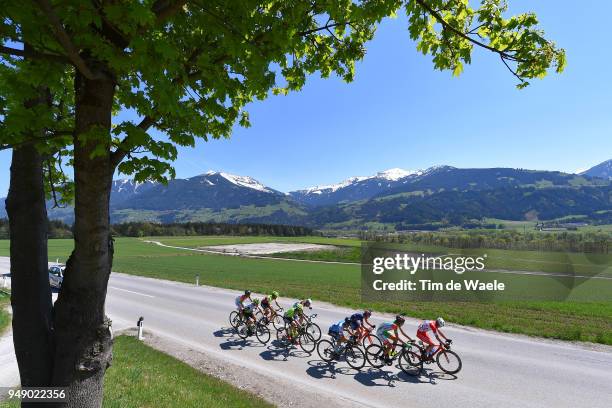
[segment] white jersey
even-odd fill
[[[418,329],[419,332],[428,332],[433,330],[434,332],[438,330],[435,329],[435,322],[429,321],[430,320],[426,320],[419,324]]]

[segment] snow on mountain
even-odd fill
[[[315,194],[320,195],[324,193],[333,193],[339,190],[368,180],[383,181],[389,181],[394,182],[407,177],[420,174],[422,171],[418,170],[416,171],[400,169],[401,168],[394,168],[379,172],[377,174],[370,176],[359,176],[351,177],[339,183],[326,185],[315,186],[293,192],[295,193],[299,193],[307,195],[310,194]]]
[[[221,171],[220,175],[229,181],[236,185],[253,189],[264,192],[268,192],[272,193],[273,191],[258,181],[251,177],[247,176],[240,176],[222,172]]]
[[[398,168],[393,168],[378,173],[372,178],[381,178],[386,180],[395,181],[405,177],[419,174],[422,171],[418,170],[415,171],[411,170],[406,170]]]
[[[113,204],[130,198],[157,185],[159,183],[147,181],[143,182],[138,182],[132,179],[116,179],[118,180],[113,180],[111,188],[111,200]]]
[[[269,193],[276,193],[276,191],[267,187],[257,180],[251,177],[247,176],[234,175],[229,173],[211,170],[204,174],[204,176],[212,176],[217,175],[222,177],[228,181],[235,185]],[[208,185],[214,185],[211,181],[207,179]]]

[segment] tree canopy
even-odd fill
[[[111,150],[114,164],[125,174],[134,174],[137,179],[161,180],[175,175],[171,162],[177,158],[177,146],[193,146],[196,139],[229,137],[236,123],[249,127],[247,105],[252,101],[301,89],[310,74],[319,73],[323,78],[334,74],[349,82],[354,79],[356,62],[364,57],[366,42],[373,38],[377,25],[385,18],[402,12],[408,15],[408,32],[420,52],[432,56],[434,68],[460,74],[476,46],[491,51],[517,77],[518,87],[528,86],[530,79],[543,77],[551,69],[561,72],[565,64],[565,52],[544,36],[533,13],[507,16],[507,3],[502,0],[484,0],[474,9],[467,0],[293,1],[175,1],[165,0],[123,1],[38,0],[30,3],[4,0],[0,27],[2,38],[0,73],[2,121],[1,143],[5,148],[34,142],[54,160],[52,168],[59,169],[60,155],[70,155],[73,129],[74,91],[71,82],[76,71],[91,80],[109,76],[115,83],[114,112],[127,111],[135,113],[139,120],[118,120],[108,140],[103,129],[90,129],[81,139],[100,139],[98,150]],[[49,101],[31,108],[27,103],[42,86],[46,89]],[[24,140],[24,130],[29,127],[46,130],[44,137]],[[66,184],[60,173],[48,177],[59,185]],[[154,126],[168,137],[155,137],[148,132]],[[103,69],[88,60],[104,62]]]

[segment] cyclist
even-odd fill
[[[442,332],[440,328],[444,326],[445,322],[442,317],[438,317],[435,321],[426,320],[420,323],[417,330],[416,336],[427,345],[426,351],[426,355],[429,357],[435,352],[434,347],[439,345],[434,342],[427,332],[432,331],[437,339],[441,344],[442,341],[439,336],[439,335],[447,341],[449,340]]]
[[[351,330],[356,333],[354,334],[359,338],[363,338],[366,334],[367,330],[364,324],[368,325],[368,328],[373,330],[376,326],[370,323],[369,319],[372,313],[371,310],[366,310],[362,313],[355,313],[349,317]]]
[[[344,331],[348,331],[350,335],[350,326],[351,322],[349,318],[345,318],[329,327],[328,331],[328,335],[334,340],[334,351],[338,351],[340,345],[348,340],[344,334]]]
[[[271,306],[271,301],[274,301],[278,309],[282,310],[282,308],[279,304],[277,300],[280,294],[276,291],[272,291],[270,295],[264,296],[261,301],[261,306],[263,310],[263,313],[266,318],[271,319],[269,318],[277,313]]]
[[[242,315],[243,310],[245,307],[244,302],[248,299],[250,299],[251,294],[251,290],[245,290],[243,295],[238,296],[235,300],[235,304],[240,315],[241,313]]]
[[[285,322],[288,327],[287,334],[290,340],[292,339],[297,331],[298,325],[298,321],[301,321],[303,314],[303,307],[300,303],[288,309],[284,314],[283,318]]]
[[[300,304],[304,307],[309,307],[307,308],[312,309],[312,300],[309,298],[306,299],[300,300],[292,305],[295,306],[299,304]]]
[[[243,308],[243,314],[246,319],[247,319],[247,323],[255,323],[256,319],[254,314],[258,311],[263,314],[261,307],[260,309],[260,303],[259,299],[253,299],[251,303]]]
[[[376,333],[379,338],[383,341],[383,352],[387,360],[393,353],[398,341],[405,345],[405,342],[400,338],[399,333],[400,333],[411,342],[415,341],[410,336],[403,331],[402,327],[405,322],[405,318],[401,315],[397,315],[393,323],[388,322],[381,324]]]

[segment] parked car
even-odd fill
[[[49,267],[49,282],[51,287],[54,288],[61,289],[62,283],[63,283],[63,279],[65,267],[64,265],[54,265]]]

